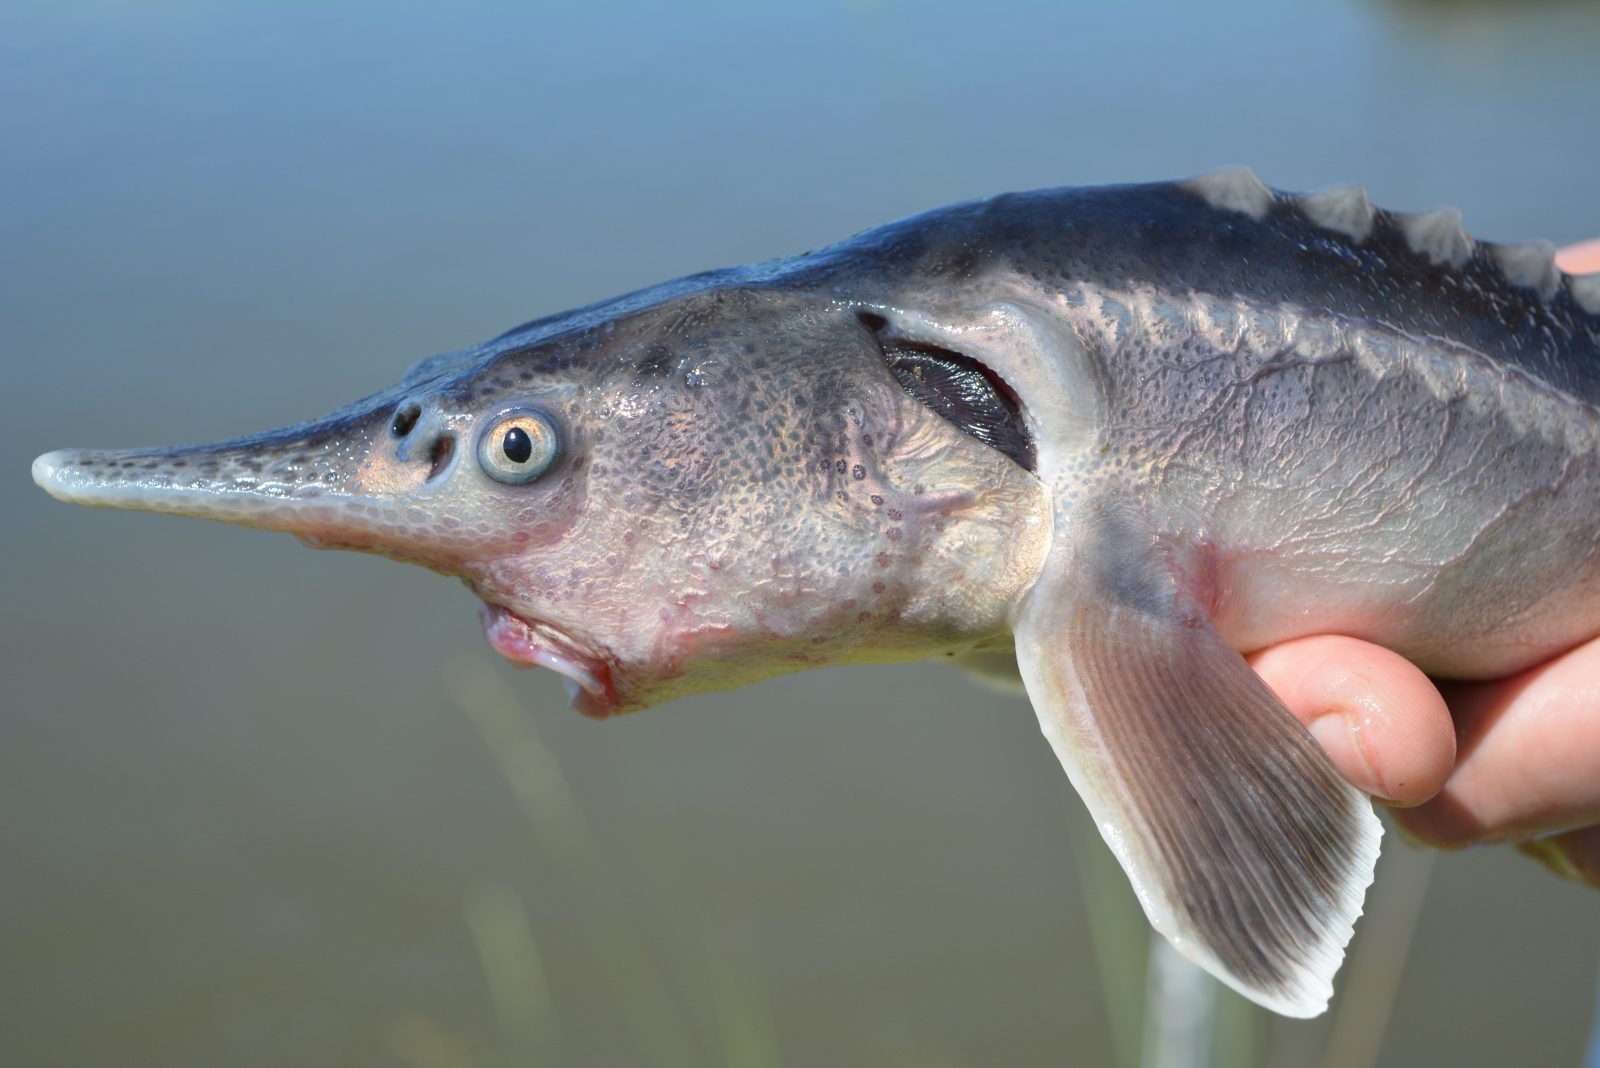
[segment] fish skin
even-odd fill
[[[196,449],[53,452],[34,462],[36,482],[76,503],[168,511],[294,532],[312,545],[375,551],[462,578],[485,602],[486,636],[509,659],[566,673],[580,711],[599,717],[817,665],[949,657],[992,678],[1021,678],[1050,740],[1157,926],[1186,954],[1259,1003],[1293,1016],[1321,1012],[1372,872],[1379,831],[1370,811],[1238,655],[1307,633],[1345,633],[1389,646],[1438,676],[1506,675],[1600,633],[1600,319],[1592,282],[1556,272],[1543,246],[1504,248],[1469,238],[1448,211],[1407,217],[1373,208],[1359,189],[1296,198],[1235,170],[1184,182],[1020,193],[939,209],[797,257],[698,275],[525,324],[473,349],[420,362],[395,386],[312,423]],[[1014,417],[1033,447],[1007,457],[908,395],[886,362],[898,345],[946,362],[999,422]],[[526,408],[544,414],[561,439],[549,469],[521,486],[493,481],[478,458],[490,427]]]

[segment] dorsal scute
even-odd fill
[[[1363,187],[1355,184],[1327,188],[1317,192],[1298,196],[1295,200],[1307,217],[1318,226],[1343,234],[1358,243],[1366,240],[1372,232],[1376,218],[1376,212]]]
[[[1471,258],[1475,243],[1465,232],[1460,211],[1452,206],[1427,212],[1394,214],[1395,223],[1412,251],[1426,257],[1435,264],[1461,268]]]
[[[1513,244],[1491,244],[1487,246],[1491,256],[1501,272],[1512,285],[1537,291],[1544,300],[1554,296],[1559,288],[1562,276],[1555,263],[1556,248],[1552,242],[1542,240]]]
[[[1579,276],[1568,276],[1567,283],[1570,291],[1578,306],[1591,315],[1600,316],[1600,273]]]
[[[1343,237],[1358,245],[1368,242],[1382,226],[1392,227],[1408,249],[1436,266],[1462,270],[1472,263],[1494,270],[1511,287],[1534,291],[1544,302],[1558,297],[1564,284],[1574,303],[1585,313],[1600,316],[1600,274],[1577,276],[1563,274],[1556,262],[1556,246],[1545,240],[1503,244],[1476,240],[1465,231],[1460,210],[1450,207],[1413,213],[1388,212],[1374,207],[1362,185],[1339,185],[1303,195],[1271,189],[1247,167],[1227,167],[1177,183],[1218,210],[1243,214],[1260,221],[1273,211],[1297,210],[1312,225]]]
[[[1219,169],[1181,181],[1179,186],[1199,196],[1215,209],[1240,213],[1257,220],[1264,218],[1274,202],[1275,194],[1249,167],[1233,166]]]

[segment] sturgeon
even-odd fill
[[[792,258],[704,273],[525,324],[475,348],[422,360],[396,385],[318,420],[204,447],[54,451],[34,461],[33,478],[55,497],[82,504],[163,511],[291,532],[314,546],[372,551],[459,577],[482,599],[486,637],[508,659],[564,674],[578,710],[595,718],[818,665],[945,658],[991,678],[1021,680],[1050,742],[1157,928],[1185,955],[1257,1003],[1292,1017],[1322,1012],[1373,872],[1381,831],[1368,800],[1346,782],[1240,654],[1298,636],[1337,632],[1380,643],[1442,678],[1505,676],[1600,633],[1600,278],[1563,275],[1548,244],[1496,245],[1469,238],[1454,211],[1403,215],[1375,209],[1359,187],[1296,196],[1274,191],[1243,169],[1183,181],[1023,193],[946,207]]]

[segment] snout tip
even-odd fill
[[[208,488],[201,479],[191,479],[188,485],[175,482],[171,458],[152,452],[64,449],[42,454],[33,461],[31,471],[34,482],[57,500],[76,505],[198,514],[215,493],[194,492]]]
[[[59,501],[81,506],[164,513],[294,533],[320,543],[365,547],[387,523],[405,524],[392,519],[395,508],[392,500],[351,491],[348,469],[289,448],[265,449],[257,442],[211,446],[141,450],[62,449],[38,456],[30,468],[34,482]]]
[[[77,499],[72,493],[70,488],[63,476],[63,472],[71,465],[75,450],[56,450],[39,456],[32,462],[31,471],[33,481],[52,496],[63,501],[73,501]]]
[[[31,471],[34,482],[53,497],[64,502],[94,507],[133,507],[139,487],[106,477],[107,471],[99,455],[84,449],[62,449],[43,454],[33,461]]]

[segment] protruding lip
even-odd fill
[[[605,661],[581,648],[569,637],[551,625],[519,615],[502,606],[484,603],[479,611],[486,637],[494,649],[515,665],[530,667],[544,667],[555,671],[566,678],[574,709],[591,718],[604,719],[616,712],[620,705],[610,667]]]

